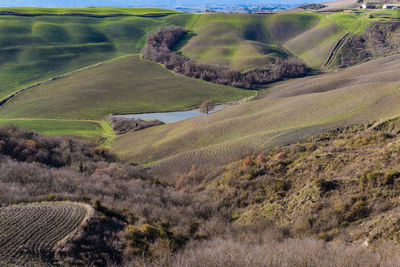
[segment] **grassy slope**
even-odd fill
[[[320,15],[318,22],[310,29],[298,35],[284,43],[284,47],[305,61],[309,66],[317,68],[324,64],[332,50],[342,36],[346,33],[345,30],[332,20],[329,19],[325,16]]]
[[[265,20],[266,16],[260,15],[238,14],[206,14],[204,15],[197,15],[197,19],[190,25],[195,35],[182,50],[184,54],[193,59],[200,62],[225,66],[241,70],[245,70],[262,66],[266,64],[265,58],[272,55],[285,56],[285,53],[278,47],[270,36],[265,28]]]
[[[342,12],[332,15],[300,12],[298,13],[285,13],[269,15],[229,14],[209,14],[201,15],[190,25],[195,35],[181,50],[185,55],[200,62],[221,65],[241,70],[246,70],[266,66],[266,58],[273,56],[286,57],[286,49],[291,53],[301,58],[309,65],[317,68],[324,64],[333,48],[346,31],[356,32],[362,29],[363,21],[359,15],[348,16]]]
[[[120,17],[103,19],[75,17],[28,17],[0,16],[0,86],[0,99],[18,90],[33,84],[83,67],[128,54],[138,53],[144,45],[147,34],[164,24],[174,24],[192,29],[197,35],[183,48],[183,52],[194,59],[204,62],[226,65],[243,70],[265,65],[269,56],[287,56],[279,45],[284,45],[289,51],[299,56],[311,65],[316,66],[325,60],[336,41],[341,37],[342,33],[335,24],[345,21],[345,19],[328,19],[319,15],[307,13],[291,13],[276,15],[214,14],[195,15],[191,14],[180,14],[159,18]],[[110,8],[91,8],[93,12],[115,12]],[[49,9],[55,13],[63,13],[63,9]],[[136,8],[134,12],[148,12]]]
[[[177,19],[175,14],[161,18],[121,17],[104,19],[81,17],[32,17],[0,16],[0,74],[0,99],[18,90],[38,82],[90,65],[121,56],[139,52],[144,45],[147,33],[156,29],[162,24],[170,24],[170,19],[174,24],[187,23],[185,18]]]
[[[342,34],[339,25],[349,31],[356,32],[364,28],[366,19],[361,20],[362,15],[333,14],[328,17],[307,13],[284,14],[251,16],[239,14],[208,14],[204,15],[184,14],[173,15],[163,18],[117,18],[99,19],[87,18],[39,17],[31,18],[7,16],[0,17],[0,73],[0,98],[34,83],[96,63],[138,52],[143,47],[147,33],[153,31],[161,25],[168,24],[180,25],[192,29],[197,35],[183,48],[185,52],[193,48],[191,56],[196,59],[203,58],[206,62],[227,64],[239,69],[247,69],[263,65],[267,56],[285,56],[285,52],[280,48],[282,44],[292,52],[302,58],[311,65],[317,65],[324,61],[335,43]],[[187,108],[198,104],[201,99],[210,97],[203,95],[186,98],[187,103],[173,103],[169,100],[165,101],[160,99],[143,105],[136,102],[132,105],[127,103],[133,99],[123,98],[122,105],[116,100],[101,107],[98,102],[90,105],[76,106],[83,101],[72,101],[81,97],[75,94],[82,84],[73,82],[61,90],[72,90],[71,97],[62,101],[56,94],[28,97],[32,93],[24,93],[1,112],[3,116],[9,118],[62,118],[97,119],[108,113],[145,112]],[[89,8],[94,13],[148,12],[148,10],[131,9]],[[215,100],[219,102],[247,95],[238,91],[227,97],[213,95]],[[27,127],[49,133],[43,127],[47,122],[35,120],[37,127]],[[44,100],[54,100],[59,104],[52,107],[36,104]],[[62,13],[67,11],[60,9],[51,9],[34,12],[47,12]],[[86,86],[97,87],[97,77],[92,71],[93,83]],[[127,83],[119,82],[121,92],[127,90]],[[62,127],[68,129],[68,133],[72,131],[71,122]],[[43,91],[54,89],[47,85],[42,85]],[[144,102],[152,97],[147,95],[142,98]],[[86,125],[90,136],[92,126]],[[57,86],[63,82],[56,81]],[[10,106],[19,108],[11,110]],[[334,31],[326,31],[327,27]]]
[[[196,35],[181,49],[185,54],[198,61],[229,66],[242,70],[265,66],[267,57],[286,56],[283,46],[292,53],[306,61],[309,65],[318,67],[326,60],[332,48],[344,33],[345,29],[352,32],[361,32],[368,25],[366,16],[339,13],[327,16],[310,13],[287,13],[271,15],[226,14],[178,14],[160,18],[121,17],[100,19],[96,18],[74,17],[30,17],[0,16],[0,87],[0,99],[18,90],[33,84],[74,70],[117,57],[139,52],[144,45],[147,34],[162,25],[171,24],[183,26],[192,29]],[[132,9],[88,8],[95,13],[111,13],[120,12],[147,13],[147,9]],[[64,13],[63,9],[46,9],[45,12]],[[391,11],[393,16],[398,13]],[[83,13],[87,9],[79,10]]]
[[[7,126],[12,125],[29,131],[33,131],[44,135],[51,136],[63,135],[72,136],[82,136],[90,138],[94,138],[102,136],[109,136],[113,133],[111,127],[106,121],[88,121],[70,120],[36,119],[0,119],[0,126]]]
[[[292,233],[303,234],[307,233],[318,234],[320,238],[328,240],[333,237],[348,240],[368,240],[372,242],[386,238],[399,242],[398,230],[399,207],[396,200],[400,194],[399,169],[400,160],[397,155],[399,151],[399,117],[382,123],[359,125],[353,125],[345,130],[341,129],[315,136],[296,144],[270,148],[257,157],[253,156],[225,166],[223,173],[216,179],[208,179],[197,186],[193,184],[193,180],[187,178],[183,188],[194,192],[200,188],[206,188],[215,192],[213,199],[221,199],[228,194],[232,196],[231,203],[244,203],[245,208],[234,213],[237,223],[249,224],[261,216],[279,225],[291,228]],[[355,212],[362,202],[365,213]],[[385,202],[385,208],[379,210],[377,203],[381,204]]]
[[[286,42],[296,36],[313,27],[319,16],[308,13],[287,13],[289,14],[263,15],[235,14],[213,14],[199,15],[198,18],[191,26],[195,36],[183,47],[182,52],[189,57],[201,62],[226,66],[240,70],[246,70],[258,67],[264,67],[267,63],[266,58],[271,57],[287,57],[286,51],[280,46]]]
[[[140,59],[138,55],[122,58],[79,71],[58,80],[50,82],[28,90],[20,95],[0,109],[0,116],[4,118],[37,118],[80,119],[101,119],[111,113],[116,114],[148,112],[176,110],[190,108],[199,104],[206,99],[210,99],[215,102],[224,102],[244,98],[254,94],[251,91],[213,84],[177,75],[167,70],[158,64]]]
[[[129,161],[144,163],[154,163],[154,169],[162,171],[166,173],[174,171],[178,168],[184,169],[189,167],[193,164],[222,162],[227,158],[231,159],[258,149],[264,149],[270,145],[286,143],[298,140],[328,128],[346,125],[350,123],[368,121],[391,117],[400,114],[400,94],[399,90],[400,82],[399,68],[400,64],[400,56],[396,55],[371,62],[336,73],[300,79],[274,87],[264,99],[233,107],[211,115],[191,119],[177,123],[148,129],[140,132],[120,136],[111,143],[112,148]]]

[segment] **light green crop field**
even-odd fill
[[[363,13],[356,14],[356,13],[347,14],[345,13],[334,13],[330,15],[327,17],[340,25],[348,31],[356,34],[361,33],[363,33],[370,23]]]
[[[112,7],[99,7],[77,8],[50,8],[28,7],[0,7],[0,11],[11,11],[21,13],[35,13],[58,14],[74,13],[85,14],[100,14],[104,15],[113,14],[143,15],[148,14],[165,14],[180,13],[175,11],[171,10],[156,8],[134,8]]]
[[[39,133],[44,135],[51,136],[63,135],[68,136],[81,136],[91,138],[97,138],[105,136],[109,136],[113,134],[111,127],[107,122],[103,121],[88,121],[66,120],[38,119],[0,119],[0,126],[16,126],[22,129]]]
[[[5,118],[43,118],[66,119],[102,119],[110,114],[119,114],[164,111],[171,111],[185,109],[197,106],[207,99],[211,100],[216,103],[220,103],[244,98],[255,94],[253,91],[209,83],[174,74],[159,64],[141,59],[138,55],[124,57],[101,64],[70,74],[63,78],[40,85],[23,92],[0,109],[0,117]]]
[[[96,18],[82,17],[52,17],[46,16],[34,17],[0,16],[0,99],[16,91],[41,81],[81,68],[122,56],[140,52],[145,43],[147,34],[163,25],[171,25],[170,19],[174,24],[187,23],[187,18],[174,18],[180,15],[171,15],[166,17],[156,18],[130,17]]]
[[[338,72],[299,79],[289,82],[285,82],[270,89],[265,98],[229,108],[213,114],[128,134],[115,138],[111,144],[112,149],[127,160],[133,162],[151,165],[153,171],[165,176],[174,174],[175,172],[189,169],[194,164],[205,164],[224,163],[225,159],[237,158],[266,149],[271,145],[291,143],[322,131],[355,123],[366,122],[400,116],[400,55],[395,55],[370,62]]]

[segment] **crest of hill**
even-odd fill
[[[126,134],[115,139],[111,144],[112,149],[128,161],[152,165],[154,171],[172,175],[179,169],[188,169],[194,164],[214,164],[245,155],[249,151],[255,151],[277,144],[284,144],[299,140],[327,129],[339,127],[355,123],[389,118],[400,114],[400,108],[398,104],[400,100],[400,77],[399,73],[400,55],[395,55],[373,61],[335,73],[327,74],[321,76],[304,78],[272,87],[264,98],[241,105],[232,107],[214,114],[148,129],[135,133]]]
[[[116,14],[135,15],[158,14],[175,14],[180,12],[172,10],[157,8],[134,8],[112,7],[99,7],[77,8],[51,8],[29,7],[0,7],[0,12],[5,12],[9,11],[24,14],[92,14],[107,15]]]

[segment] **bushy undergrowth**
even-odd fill
[[[385,56],[396,53],[398,53],[400,48],[399,35],[400,22],[391,22],[387,23],[379,22],[381,23],[376,23],[366,29],[365,33],[360,35],[355,35],[348,39],[340,51],[337,60],[336,65],[341,68],[352,66],[369,60],[373,58]]]
[[[186,76],[210,82],[244,88],[255,88],[256,86],[287,78],[299,77],[305,75],[308,71],[306,65],[298,59],[288,59],[274,58],[270,60],[269,65],[270,67],[266,69],[256,69],[244,73],[223,67],[197,63],[184,56],[174,52],[174,48],[180,44],[189,35],[189,31],[181,27],[173,26],[160,28],[157,32],[148,36],[146,45],[142,52],[143,58],[164,64],[169,69]]]
[[[268,152],[249,156],[240,161],[212,170],[204,170],[199,165],[180,175],[175,184],[163,184],[158,177],[150,177],[145,168],[119,162],[106,150],[99,154],[95,145],[76,139],[44,137],[12,128],[0,129],[2,146],[23,149],[28,140],[34,140],[38,149],[31,152],[29,158],[19,158],[8,149],[2,151],[0,158],[0,204],[4,206],[15,203],[48,200],[73,200],[91,203],[96,210],[96,214],[71,241],[55,254],[57,262],[62,265],[95,266],[115,265],[138,266],[395,266],[399,264],[398,251],[395,243],[399,243],[397,217],[399,207],[396,200],[400,195],[400,162],[396,156],[400,153],[399,138],[396,133],[388,133],[359,126],[342,129],[314,137],[301,143],[272,149]],[[48,153],[72,159],[67,161],[57,160],[44,161],[38,155],[50,143]],[[72,144],[67,150],[64,146],[65,142]],[[392,239],[394,243],[381,243]]]
[[[80,264],[85,265],[91,262],[96,265],[105,265],[114,261],[145,255],[150,259],[159,252],[154,248],[155,244],[163,243],[168,244],[165,249],[172,251],[179,249],[194,236],[199,227],[217,215],[226,224],[229,218],[228,211],[224,211],[224,203],[209,200],[205,195],[181,192],[161,184],[157,180],[146,175],[145,169],[114,161],[114,157],[103,149],[101,154],[97,146],[78,139],[45,137],[13,128],[1,128],[0,133],[1,150],[0,159],[0,206],[24,202],[68,200],[98,203],[94,207],[99,209],[100,215],[96,217],[97,223],[89,222],[80,239],[58,254],[66,257],[65,261],[58,259],[63,264]],[[32,139],[35,143],[35,150],[29,150],[29,157],[20,158],[18,151],[24,151]],[[109,228],[110,224],[102,222],[117,220],[114,224],[123,226]],[[101,248],[111,248],[96,255],[97,244]],[[136,235],[130,234],[128,229],[141,229]],[[104,238],[110,238],[110,243],[102,244]],[[116,245],[120,242],[127,243],[127,247]],[[109,234],[96,228],[108,230]],[[42,154],[48,155],[44,161]],[[157,229],[155,232],[147,229]],[[153,236],[154,232],[161,233]],[[67,142],[71,145],[66,147]]]
[[[138,131],[144,129],[155,126],[163,125],[164,124],[162,121],[156,120],[147,121],[136,118],[128,119],[130,118],[115,117],[113,117],[109,119],[112,125],[112,127],[115,133],[119,135],[120,134],[124,134],[130,132]]]
[[[7,128],[0,128],[0,153],[16,160],[28,163],[40,163],[52,167],[61,167],[66,166],[80,162],[85,162],[89,160],[94,161],[115,161],[116,157],[103,148],[83,140],[73,139],[71,138],[67,139],[59,137],[46,137],[30,132],[18,130],[16,127],[9,127]]]

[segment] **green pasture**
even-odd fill
[[[0,119],[0,126],[16,126],[20,128],[25,130],[32,131],[45,135],[52,136],[64,135],[69,136],[80,136],[92,138],[98,138],[104,136],[108,136],[112,135],[112,131],[111,127],[107,122],[103,121],[82,121],[66,120],[24,119]]]
[[[240,99],[254,95],[254,91],[235,88],[206,82],[175,74],[156,63],[144,60],[137,55],[133,55],[114,60],[72,73],[63,78],[43,84],[25,91],[9,102],[0,109],[0,118],[39,118],[68,119],[102,119],[110,114],[117,114],[170,111],[192,108],[199,105],[204,101],[209,99],[216,103],[221,103]]]

